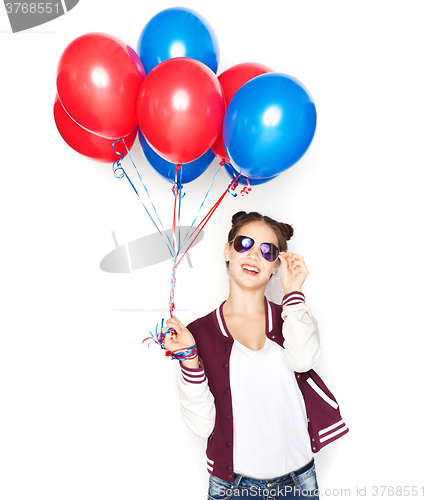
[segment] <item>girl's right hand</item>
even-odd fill
[[[164,333],[170,328],[175,330],[176,334],[173,334],[170,332],[165,335],[164,344],[166,349],[170,351],[183,350],[194,345],[195,344],[195,340],[193,336],[189,330],[174,316],[167,320],[166,323],[167,327],[162,328],[162,332]]]

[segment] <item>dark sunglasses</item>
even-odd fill
[[[253,248],[256,242],[253,238],[247,236],[239,235],[234,238],[231,242],[233,242],[233,248],[239,253],[243,253],[248,251]],[[273,262],[277,260],[280,251],[278,247],[271,243],[264,242],[260,244],[260,251],[264,259],[269,262]]]

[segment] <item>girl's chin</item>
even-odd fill
[[[257,288],[266,286],[269,280],[269,276],[262,274],[263,273],[254,274],[240,270],[238,274],[234,274],[230,273],[230,280],[235,282],[244,288],[250,287],[251,288],[255,287]]]
[[[244,274],[251,277],[257,278],[260,274],[260,272],[254,272],[248,271],[245,269],[241,269]]]

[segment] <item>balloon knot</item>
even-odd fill
[[[171,190],[174,196],[180,195],[180,199],[182,199],[185,195],[186,194],[180,191],[183,189],[183,185],[182,185],[178,183],[172,186]]]

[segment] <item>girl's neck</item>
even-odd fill
[[[229,296],[223,306],[223,310],[226,315],[230,314],[251,315],[249,316],[259,313],[264,313],[265,302],[264,295],[264,288],[256,290],[246,290],[239,287],[236,287],[231,284]]]

